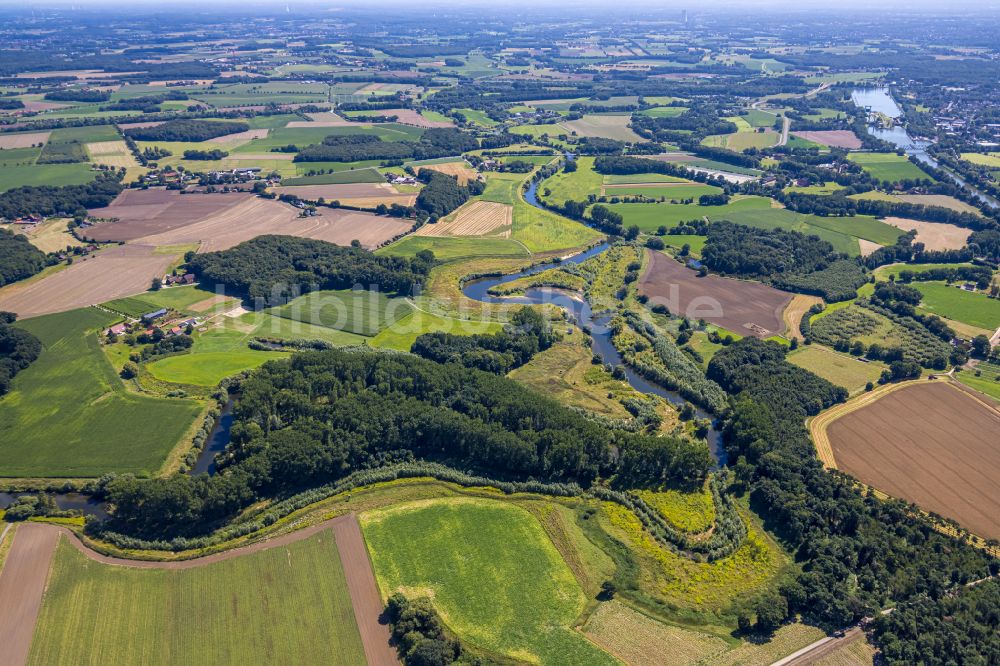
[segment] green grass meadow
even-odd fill
[[[240,664],[245,666],[280,664],[340,664],[347,666],[366,663],[342,567],[331,532],[324,532],[296,543],[185,570],[143,569],[99,564],[85,557],[64,539],[57,548],[28,663],[34,666],[79,666],[113,664],[171,665],[176,664]]]
[[[245,370],[254,369],[268,361],[286,357],[285,353],[243,349],[223,352],[205,352],[176,355],[157,360],[146,366],[152,376],[162,381],[173,383],[209,387],[216,386],[222,379],[236,374]]]
[[[989,298],[983,294],[970,292],[941,282],[916,282],[911,285],[920,291],[923,297],[920,307],[924,310],[937,315],[976,327],[993,331],[1000,327],[1000,300]]]
[[[412,306],[403,298],[390,298],[381,292],[344,290],[313,292],[299,297],[280,307],[272,309],[272,314],[289,319],[346,331],[360,335],[373,336],[392,323],[409,315],[412,311]]]
[[[202,409],[198,403],[188,400],[147,397],[127,392],[100,347],[96,332],[118,320],[116,316],[93,307],[18,322],[17,326],[29,331],[42,341],[43,351],[37,360],[15,378],[11,392],[0,400],[0,456],[3,460],[2,475],[12,477],[88,477],[113,472],[147,475],[155,473]]]
[[[933,180],[929,175],[913,164],[906,157],[891,153],[851,153],[848,158],[859,165],[874,178],[885,181],[897,182],[904,179],[926,179]]]
[[[570,627],[585,608],[586,598],[575,578],[536,519],[524,509],[494,500],[457,499],[433,500],[361,514],[362,525],[382,594],[387,595],[399,590],[413,596],[430,596],[446,624],[463,640],[482,649],[524,661],[548,664],[612,664],[617,662]]]

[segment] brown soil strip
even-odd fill
[[[862,142],[851,130],[830,130],[828,131],[800,131],[792,132],[793,136],[824,145],[832,147],[838,147],[852,149],[858,149],[862,147]]]
[[[30,648],[51,562],[59,535],[58,528],[34,523],[25,523],[20,525],[0,576],[0,635],[2,642],[0,653],[0,666],[20,666],[26,663]]]
[[[47,143],[49,137],[52,132],[47,131],[43,132],[21,133],[0,134],[0,149],[24,148]]]
[[[0,579],[0,634],[5,640],[0,666],[20,666],[26,661],[52,558],[60,535],[65,535],[75,548],[89,559],[105,565],[150,569],[178,570],[199,567],[300,541],[328,529],[333,530],[368,663],[372,666],[398,666],[397,652],[389,645],[390,629],[379,622],[383,607],[366,547],[356,516],[352,513],[242,547],[196,559],[170,562],[129,560],[100,554],[86,547],[72,531],[63,527],[33,523],[22,523]]]
[[[640,292],[650,297],[652,303],[666,305],[672,314],[695,320],[701,319],[738,334],[768,337],[783,329],[782,314],[793,295],[756,282],[724,278],[716,275],[698,277],[697,273],[661,252],[651,252],[648,267],[640,282]]]
[[[866,484],[917,504],[922,508],[954,519],[978,535],[1000,539],[1000,498],[995,491],[1000,483],[1000,461],[995,454],[996,435],[1000,430],[1000,411],[947,382],[913,382],[903,389],[890,392],[874,402],[843,415],[826,427],[837,466]]]
[[[345,574],[355,616],[369,666],[397,666],[399,662],[396,652],[390,644],[390,632],[388,626],[379,622],[379,617],[383,610],[383,602],[377,586],[366,546],[355,514],[351,513],[333,526],[336,542]]]
[[[967,240],[972,231],[952,224],[921,221],[896,217],[887,217],[882,221],[905,231],[916,230],[917,234],[916,241],[924,244],[927,250],[940,250],[959,249],[965,246]]]

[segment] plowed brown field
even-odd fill
[[[640,282],[640,292],[650,297],[652,304],[665,304],[671,313],[695,320],[702,319],[738,334],[767,337],[783,330],[782,314],[793,295],[756,282],[736,280],[712,275],[701,277],[672,258],[660,252],[650,252],[651,258],[647,269]]]
[[[0,149],[26,148],[46,143],[51,133],[48,130],[44,132],[37,132],[15,133],[0,134]]]
[[[272,234],[288,235],[323,240],[345,246],[357,238],[365,248],[374,248],[388,240],[409,230],[412,226],[411,221],[354,211],[322,209],[321,214],[314,217],[300,218],[298,209],[280,202],[253,196],[206,219],[136,240],[140,243],[161,246],[183,245],[200,243],[200,252],[223,250],[261,235]]]
[[[46,314],[70,310],[140,293],[149,289],[153,278],[163,276],[168,266],[178,258],[176,254],[163,253],[157,254],[152,246],[131,244],[108,248],[83,259],[78,259],[68,268],[36,281],[9,285],[0,291],[0,310],[16,312],[21,319]]]
[[[90,217],[105,219],[117,218],[117,222],[100,223],[81,232],[85,237],[100,241],[128,241],[192,224],[217,214],[241,203],[254,199],[253,195],[246,193],[182,194],[177,190],[154,189],[144,190],[126,189],[108,207],[89,210]]]
[[[913,502],[924,509],[951,518],[978,535],[989,538],[1000,538],[1000,458],[997,454],[997,437],[1000,432],[1000,411],[948,382],[912,384],[889,393],[873,402],[841,416],[827,426],[827,432],[838,468],[855,476],[864,483],[897,497]]]

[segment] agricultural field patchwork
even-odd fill
[[[0,400],[0,451],[5,461],[2,472],[6,476],[41,477],[78,477],[97,476],[112,471],[149,475],[155,473],[201,410],[200,404],[184,399],[156,398],[134,394],[126,389],[101,350],[97,332],[119,320],[116,316],[94,307],[24,321],[17,324],[40,339],[45,349],[34,363],[16,377],[11,392]]]
[[[89,559],[63,539],[57,549],[28,664],[42,666],[140,662],[145,664],[212,663],[272,664],[277,663],[356,665],[365,661],[360,635],[356,624],[344,572],[331,531],[295,543],[185,570],[145,569],[104,565]]]
[[[383,597],[399,590],[414,597],[427,595],[450,628],[464,640],[481,649],[507,656],[553,664],[614,664],[614,660],[570,628],[587,603],[580,586],[535,518],[522,508],[489,500],[456,499],[448,501],[427,501],[364,513],[360,519]]]
[[[852,153],[848,159],[858,164],[875,179],[888,182],[898,182],[904,180],[933,180],[928,174],[910,162],[905,156],[901,156],[894,153]]]
[[[915,503],[924,509],[957,520],[975,533],[988,538],[1000,538],[1000,500],[993,491],[996,479],[1000,477],[1000,463],[991,452],[1000,423],[1000,409],[944,381],[905,386],[887,393],[873,402],[842,415],[826,427],[838,468],[889,494]]]

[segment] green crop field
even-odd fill
[[[701,196],[721,193],[722,189],[715,186],[691,183],[693,184],[669,185],[660,187],[652,186],[624,187],[605,188],[604,193],[607,197],[620,196],[641,196],[653,199],[663,198],[667,201],[676,200],[693,199],[697,200]]]
[[[803,346],[788,355],[788,361],[854,393],[861,391],[868,382],[877,383],[885,366],[876,362],[867,362],[851,356],[816,346]]]
[[[752,109],[746,112],[741,118],[752,127],[773,127],[777,118],[776,114],[770,112]]]
[[[383,596],[401,589],[412,595],[428,595],[450,628],[464,640],[480,648],[520,660],[549,664],[612,664],[616,661],[570,628],[586,605],[586,598],[570,570],[536,519],[522,508],[492,500],[457,499],[429,501],[361,514],[362,525]]]
[[[494,127],[497,123],[484,112],[479,110],[464,108],[458,108],[453,110],[462,114],[470,122],[486,127]]]
[[[588,195],[600,195],[603,181],[603,176],[593,170],[594,157],[579,157],[577,161],[577,170],[569,173],[562,171],[543,181],[539,186],[539,192],[543,194],[545,200],[555,204],[562,205],[566,200],[581,201],[587,200]],[[545,190],[551,191],[549,195],[544,195]]]
[[[962,370],[954,375],[960,382],[993,398],[1000,402],[1000,365],[989,363],[981,363],[973,370]]]
[[[962,153],[961,158],[966,161],[979,165],[989,167],[1000,168],[1000,153]]]
[[[434,332],[446,332],[461,335],[469,335],[483,333],[495,333],[501,330],[501,324],[494,322],[473,321],[442,316],[415,309],[411,314],[398,320],[374,337],[366,340],[372,346],[408,352],[416,338],[423,333]]]
[[[514,202],[512,238],[522,243],[532,252],[542,252],[582,247],[601,238],[602,234],[582,224],[547,210],[536,208],[519,197]]]
[[[216,292],[205,289],[198,286],[176,286],[153,291],[148,291],[135,298],[151,303],[159,307],[165,307],[183,311],[193,305],[216,296]]]
[[[304,185],[335,184],[368,183],[385,183],[385,177],[372,167],[338,172],[284,179],[281,184],[285,186]]]
[[[100,348],[96,332],[119,318],[94,307],[25,320],[16,324],[36,335],[45,347],[38,359],[15,378],[11,392],[0,400],[0,456],[3,460],[2,475],[15,477],[96,476],[112,471],[150,474],[156,471],[201,410],[199,404],[188,400],[152,398],[127,392]]]
[[[926,179],[933,180],[929,175],[913,164],[906,157],[891,153],[851,153],[848,158],[858,164],[874,178],[885,181],[897,182],[904,179]]]
[[[916,282],[911,285],[920,291],[923,296],[920,308],[937,315],[976,327],[993,331],[1000,327],[1000,300],[989,298],[983,294],[970,292],[941,282]]]
[[[692,182],[685,179],[678,177],[661,174],[651,173],[637,174],[621,175],[613,174],[604,176],[604,185],[627,184],[662,183],[677,183]]]
[[[672,228],[683,222],[695,220],[707,216],[711,219],[731,219],[734,214],[750,211],[772,211],[769,200],[761,197],[748,197],[735,200],[723,206],[702,206],[695,204],[609,204],[608,207],[623,215],[625,226],[636,225],[645,233],[652,233],[661,225]]]
[[[639,112],[642,115],[654,118],[671,118],[679,116],[689,109],[686,107],[676,107],[665,106],[661,107],[652,107]]]
[[[88,163],[71,163],[67,164],[42,164],[26,166],[6,166],[0,165],[0,192],[24,186],[40,186],[44,185],[57,186],[85,184],[94,180],[97,174]]]
[[[931,263],[929,264],[893,264],[881,267],[875,270],[874,273],[877,279],[884,281],[894,278],[898,278],[901,272],[908,271],[915,274],[925,272],[939,268],[956,268],[962,266],[970,266],[973,264],[965,263],[946,264],[942,263]]]
[[[136,318],[140,317],[145,314],[158,310],[162,307],[140,297],[128,297],[106,302],[101,306],[129,316]]]
[[[404,298],[390,298],[384,294],[376,291],[363,291],[342,290],[338,291],[316,291],[299,297],[280,307],[272,309],[272,314],[289,319],[346,331],[367,336],[374,336],[385,327],[410,314],[412,307]]]
[[[791,186],[784,188],[784,192],[789,193],[797,193],[827,196],[842,190],[845,188],[832,181],[819,185],[801,186]]]
[[[395,243],[377,250],[376,254],[413,257],[418,252],[425,249],[431,250],[439,261],[449,261],[479,257],[527,257],[530,253],[520,244],[512,240],[497,238],[446,237],[408,236]]]
[[[152,376],[159,380],[172,383],[211,387],[217,385],[222,379],[246,370],[256,368],[270,360],[279,359],[288,355],[280,352],[269,352],[246,349],[221,352],[190,353],[167,357],[150,363],[146,367]]]
[[[55,556],[28,663],[37,666],[119,664],[171,665],[176,664],[340,664],[352,666],[366,662],[342,567],[332,533],[325,532],[295,543],[187,570],[142,569],[94,563],[62,539]]]

